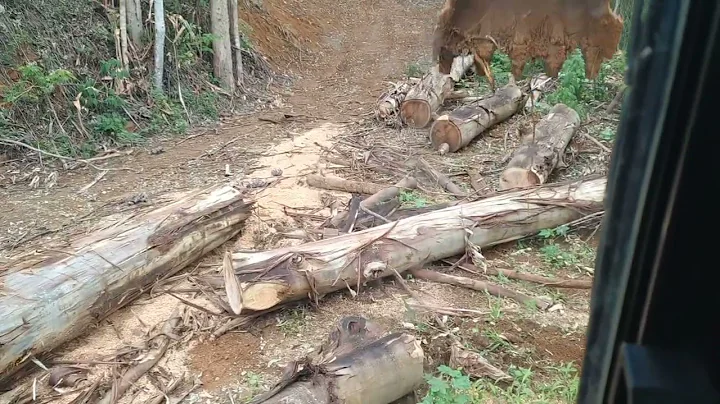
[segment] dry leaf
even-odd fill
[[[234,272],[232,261],[232,255],[230,251],[226,251],[223,261],[223,274],[226,292],[229,304],[234,314],[239,315],[241,312],[243,305],[242,292],[242,288],[238,279]]]

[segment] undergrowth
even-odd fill
[[[514,378],[508,386],[501,386],[485,379],[480,379],[474,382],[460,369],[454,369],[444,365],[439,366],[436,375],[426,375],[426,380],[428,384],[428,391],[421,401],[422,404],[456,404],[494,402],[501,402],[510,404],[543,403],[575,403],[578,391],[579,381],[577,367],[572,363],[563,363],[558,366],[548,366],[541,371],[511,366],[508,373]]]
[[[49,0],[43,3],[13,0],[5,2],[5,11],[0,14],[0,150],[21,151],[1,139],[17,141],[56,154],[71,157],[89,157],[108,147],[137,144],[158,133],[176,134],[185,132],[190,125],[217,120],[221,111],[235,107],[231,96],[218,90],[212,71],[212,36],[209,32],[208,1],[175,0],[166,2],[166,29],[164,91],[154,91],[150,83],[153,66],[152,24],[147,21],[144,27],[144,47],[131,51],[129,69],[123,70],[116,56],[112,9],[104,9],[101,3],[90,0]],[[247,67],[257,75],[268,74],[268,69],[253,69],[252,56]],[[251,45],[244,40],[244,51],[253,56]]]

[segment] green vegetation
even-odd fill
[[[421,208],[429,205],[428,200],[419,195],[416,191],[402,191],[399,196],[399,199],[402,204],[407,207]]]
[[[472,382],[469,377],[460,370],[441,365],[436,375],[426,375],[429,389],[421,402],[423,404],[453,404],[495,402],[503,402],[511,404],[544,403],[574,403],[577,397],[579,382],[577,367],[571,363],[564,363],[557,366],[549,366],[540,370],[511,366],[509,372],[514,381],[508,386],[501,386],[484,379]]]
[[[14,140],[63,156],[87,158],[108,146],[141,144],[148,136],[160,133],[180,134],[186,131],[189,125],[218,119],[220,111],[230,107],[230,97],[218,95],[212,75],[212,42],[214,38],[209,32],[209,1],[173,0],[165,3],[167,19],[164,93],[152,90],[152,23],[146,23],[144,30],[145,48],[131,49],[129,69],[122,69],[122,65],[116,58],[113,18],[99,3],[88,0],[50,0],[42,4],[10,1],[0,16],[0,139]],[[0,141],[0,148],[12,147]],[[250,50],[250,44],[243,42],[243,47]]]

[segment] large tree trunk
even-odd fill
[[[489,128],[509,118],[519,110],[524,99],[524,95],[520,88],[511,84],[497,90],[494,95],[471,105],[462,106],[454,110],[448,115],[440,116],[432,126],[429,133],[433,148],[443,153],[448,152],[454,152],[467,145],[474,138]]]
[[[453,62],[450,74],[441,74],[437,66],[424,76],[420,82],[410,89],[401,104],[400,109],[400,116],[403,123],[414,128],[424,128],[429,124],[435,114],[444,102],[446,96],[451,93],[454,87],[454,83],[459,80],[472,65],[473,61],[473,56],[467,56],[463,57],[456,57]]]
[[[237,252],[232,255],[234,267],[242,282],[243,309],[257,311],[271,308],[280,304],[309,297],[316,300],[323,294],[350,287],[359,288],[363,282],[421,266],[426,263],[461,254],[465,251],[466,237],[476,246],[485,247],[518,239],[546,228],[552,228],[579,218],[583,212],[594,212],[602,209],[606,180],[602,178],[564,184],[554,184],[530,190],[503,193],[480,201],[454,206],[365,230],[298,246],[262,252]]]
[[[236,86],[239,88],[243,86],[243,73],[242,50],[240,38],[238,0],[228,0],[228,10],[230,22],[230,32],[232,43],[232,50],[234,63],[235,79]]]
[[[24,260],[0,273],[0,363],[0,384],[11,366],[19,364],[31,354],[35,355],[48,351],[81,334],[91,326],[139,296],[159,278],[169,276],[223,243],[240,231],[240,225],[250,214],[252,204],[243,200],[242,192],[229,185],[172,197],[175,202],[159,208],[130,216],[95,233],[72,241],[67,252],[51,252]]]
[[[154,64],[153,83],[156,90],[163,91],[164,61],[165,28],[164,9],[164,0],[154,0],[154,11],[155,33],[154,56]]]
[[[535,127],[534,133],[527,134],[523,144],[515,151],[505,170],[500,174],[499,185],[500,190],[515,188],[523,188],[545,183],[553,170],[561,159],[567,146],[580,124],[580,119],[577,112],[563,104],[557,104],[550,111]]]
[[[230,34],[230,25],[228,13],[228,0],[210,0],[211,14],[211,29],[214,36],[213,45],[213,60],[214,74],[224,88],[231,91],[234,89],[233,68]]]
[[[127,23],[129,36],[132,43],[138,50],[142,45],[143,26],[142,13],[141,0],[127,0]]]
[[[292,363],[287,367],[291,370],[271,391],[252,400],[251,404],[260,403],[295,404],[327,404],[339,402],[347,404],[386,404],[401,398],[423,383],[423,367],[424,353],[419,341],[411,335],[396,333],[381,337],[377,326],[360,317],[346,317],[341,320],[338,327],[321,347],[314,352],[313,357],[300,362],[311,361],[311,365],[300,368],[297,363]]]

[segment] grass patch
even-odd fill
[[[428,200],[420,195],[420,194],[413,190],[414,191],[402,191],[399,196],[399,200],[404,207],[422,208],[428,206],[429,204]]]

